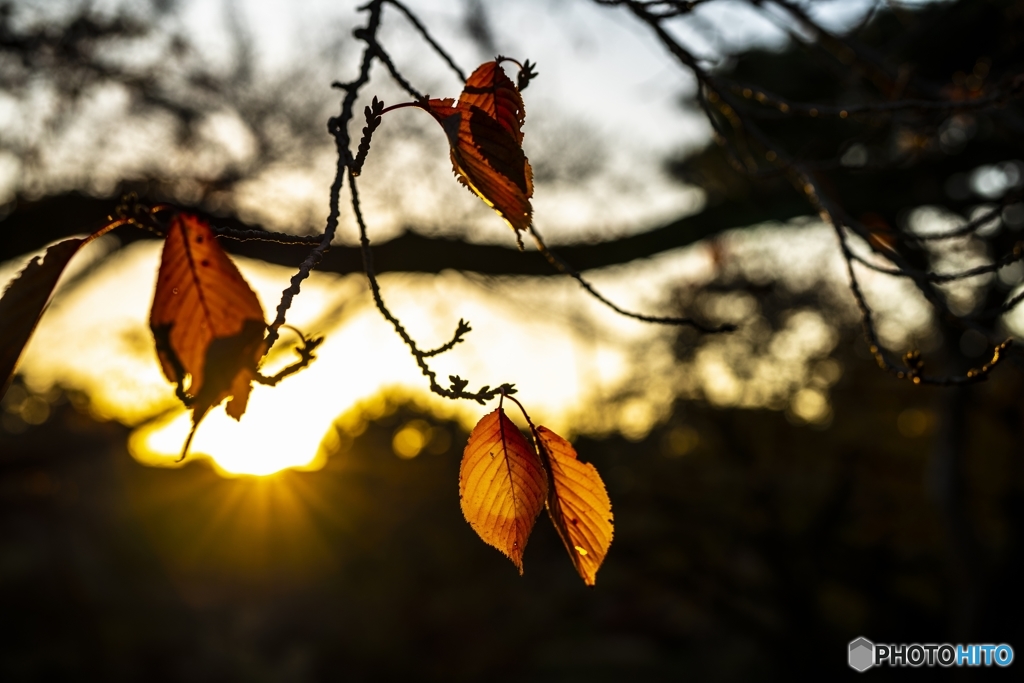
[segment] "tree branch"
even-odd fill
[[[582,272],[599,268],[626,264],[693,244],[723,232],[773,220],[782,222],[814,212],[794,195],[760,202],[728,202],[708,208],[698,214],[683,217],[647,231],[600,241],[559,246],[558,253]],[[454,238],[423,236],[411,226],[403,234],[385,243],[374,244],[376,272],[437,273],[447,269],[496,276],[558,276],[538,253],[523,253],[505,246],[477,244]],[[78,193],[66,193],[31,202],[21,202],[0,224],[4,240],[0,245],[0,263],[41,249],[50,243],[104,224],[118,203],[118,199],[101,199]],[[277,265],[295,267],[301,259],[295,251],[273,244],[261,243],[256,236],[263,233],[260,227],[247,224],[234,217],[218,216],[190,207],[186,209],[207,219],[228,237],[253,235],[254,241],[228,241],[224,246],[231,253]],[[362,271],[360,247],[333,245],[322,255],[317,271],[345,274]],[[155,237],[138,230],[120,230],[119,236],[124,244]],[[295,236],[298,244],[320,243],[320,235]]]

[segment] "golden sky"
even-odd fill
[[[513,382],[534,418],[563,434],[621,431],[638,438],[666,414],[675,395],[700,396],[716,404],[785,409],[810,422],[829,419],[828,389],[843,369],[820,364],[836,342],[834,333],[817,312],[797,310],[763,356],[750,357],[760,333],[754,324],[727,339],[709,341],[686,367],[674,362],[669,331],[621,318],[593,301],[568,279],[496,279],[446,272],[436,276],[387,275],[381,278],[387,303],[425,348],[446,342],[461,317],[474,326],[463,345],[431,362],[441,378],[458,373],[475,387]],[[679,97],[693,88],[688,76],[652,47],[648,35],[594,5],[529,2],[495,4],[494,22],[499,49],[539,61],[541,75],[526,92],[525,150],[536,166],[574,152],[565,140],[606,150],[595,174],[537,184],[535,222],[552,244],[644,230],[702,207],[702,194],[663,177],[662,154],[705,142],[708,133],[698,114],[680,112]],[[218,407],[205,418],[194,440],[190,457],[212,457],[224,474],[268,474],[286,467],[316,467],[322,441],[339,416],[378,410],[382,393],[398,394],[469,425],[493,407],[443,400],[426,392],[426,382],[395,333],[372,306],[363,276],[338,277],[315,272],[295,300],[287,321],[309,334],[327,335],[313,366],[272,388],[256,385],[245,416],[236,423]],[[20,370],[33,392],[58,385],[87,392],[94,415],[136,426],[129,449],[141,462],[172,466],[189,429],[189,419],[158,367],[147,322],[161,246],[155,240],[118,249],[111,236],[88,246],[64,280],[110,252],[96,272],[59,292],[25,353]],[[360,181],[372,239],[381,242],[411,224],[480,241],[511,241],[509,231],[490,210],[451,180],[445,137],[420,111],[402,110],[388,115]],[[238,188],[234,200],[242,218],[293,231],[322,223],[335,155],[326,135],[324,150],[302,165],[272,165]],[[841,288],[846,281],[833,236],[814,220],[722,237],[726,253],[800,288],[824,278]],[[652,313],[663,312],[671,288],[708,280],[714,267],[709,246],[697,245],[591,276],[617,304]],[[303,29],[318,24],[317,40],[355,17],[353,7],[316,2],[301,16],[286,3],[267,1],[241,4],[268,72],[307,58]],[[866,273],[863,285],[878,309],[879,331],[895,347],[928,324],[928,313],[905,283]],[[160,136],[146,137],[152,126],[110,116],[125,104],[100,92],[94,120],[122,121],[117,139],[132,149],[110,150],[110,164],[86,163],[87,186],[107,187],[126,170],[115,159],[164,154]],[[252,141],[229,112],[212,115],[201,129],[203,154],[171,158],[172,172],[188,175],[189,165],[251,155]],[[442,95],[457,95],[460,86],[439,67],[416,58],[425,48],[409,39],[408,27],[395,20],[383,33],[397,63]],[[447,3],[413,2],[467,69],[480,58]],[[778,31],[724,5],[714,5],[721,39],[733,43],[777,44]],[[292,270],[241,260],[237,263],[270,315]],[[187,3],[182,20],[215,47],[225,9],[215,3]],[[0,195],[17,191],[18,166],[0,158]],[[735,294],[720,301],[725,317],[742,318],[750,302]],[[291,359],[288,332],[263,371],[268,375]],[[0,96],[0,125],[17,124],[19,107]],[[356,236],[351,216],[343,215],[338,240],[352,244]],[[0,285],[15,275],[28,256],[0,266]],[[394,97],[396,91],[381,77],[366,91]],[[337,97],[324,73],[324,104],[336,109]],[[622,85],[618,98],[609,98],[604,85],[610,79]],[[694,33],[695,46],[714,53],[714,44]],[[920,220],[933,227],[947,218],[931,215]],[[66,160],[71,183],[78,162]],[[354,58],[350,44],[340,52]]]

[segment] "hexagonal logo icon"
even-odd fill
[[[874,644],[865,638],[860,637],[849,643],[848,662],[850,667],[862,673],[874,665]]]

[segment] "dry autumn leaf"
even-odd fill
[[[520,93],[495,60],[481,65],[469,78],[457,104],[451,98],[427,100],[426,108],[444,128],[450,144],[453,169],[459,181],[495,210],[517,234],[528,229],[532,221],[532,207],[530,202],[533,192],[532,169],[521,147],[523,135],[521,130],[525,117],[525,111]]]
[[[499,59],[481,64],[467,80],[459,99],[459,105],[473,106],[482,110],[513,135],[517,144],[521,144],[523,137],[521,129],[525,119],[525,108],[520,92],[501,68]]]
[[[524,549],[538,514],[544,505],[547,494],[547,477],[537,454],[515,425],[500,407],[479,421],[470,435],[460,468],[460,490],[461,506],[466,519],[482,539],[509,557],[522,574],[522,558]]]
[[[34,257],[8,286],[0,299],[0,328],[4,331],[0,337],[0,398],[5,394],[13,376],[15,368],[23,350],[36,327],[65,268],[71,259],[91,238],[72,238],[50,246],[42,258]]]
[[[605,557],[612,541],[613,531],[611,504],[604,485],[593,464],[580,462],[572,445],[561,437],[545,427],[539,425],[536,431],[539,445],[546,455],[552,479],[547,501],[548,512],[578,572],[587,585],[594,585],[597,572]]]
[[[150,320],[158,354],[165,377],[183,388],[186,377],[190,378],[187,391],[191,398],[194,426],[213,407],[228,397],[227,413],[238,420],[244,412],[257,366],[263,354],[265,325],[264,314],[256,295],[220,246],[208,225],[197,217],[182,213],[175,216],[167,233],[160,266]]]

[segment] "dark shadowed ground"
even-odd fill
[[[934,422],[949,394],[900,383],[873,369],[869,360],[850,356],[835,394],[833,423],[825,429],[793,426],[781,412],[713,410],[698,404],[679,404],[671,420],[641,442],[580,440],[576,448],[605,474],[616,514],[616,537],[595,589],[583,587],[546,518],[541,518],[525,557],[526,575],[477,539],[460,514],[456,473],[466,434],[435,420],[454,445],[446,451],[402,461],[390,449],[393,432],[418,414],[395,404],[354,441],[345,437],[323,470],[224,480],[200,460],[177,471],[140,466],[125,451],[126,428],[92,421],[66,401],[44,425],[0,438],[0,605],[7,627],[0,656],[3,680],[313,681],[318,680],[787,680],[800,671],[828,679],[847,675],[845,644],[861,634],[877,642],[1021,642],[1022,501],[1020,372],[1013,368],[972,389],[966,405],[962,519],[943,518],[929,493],[930,467],[947,436]],[[972,671],[872,670],[871,677],[971,677]],[[959,553],[957,523],[963,523],[976,554]]]

